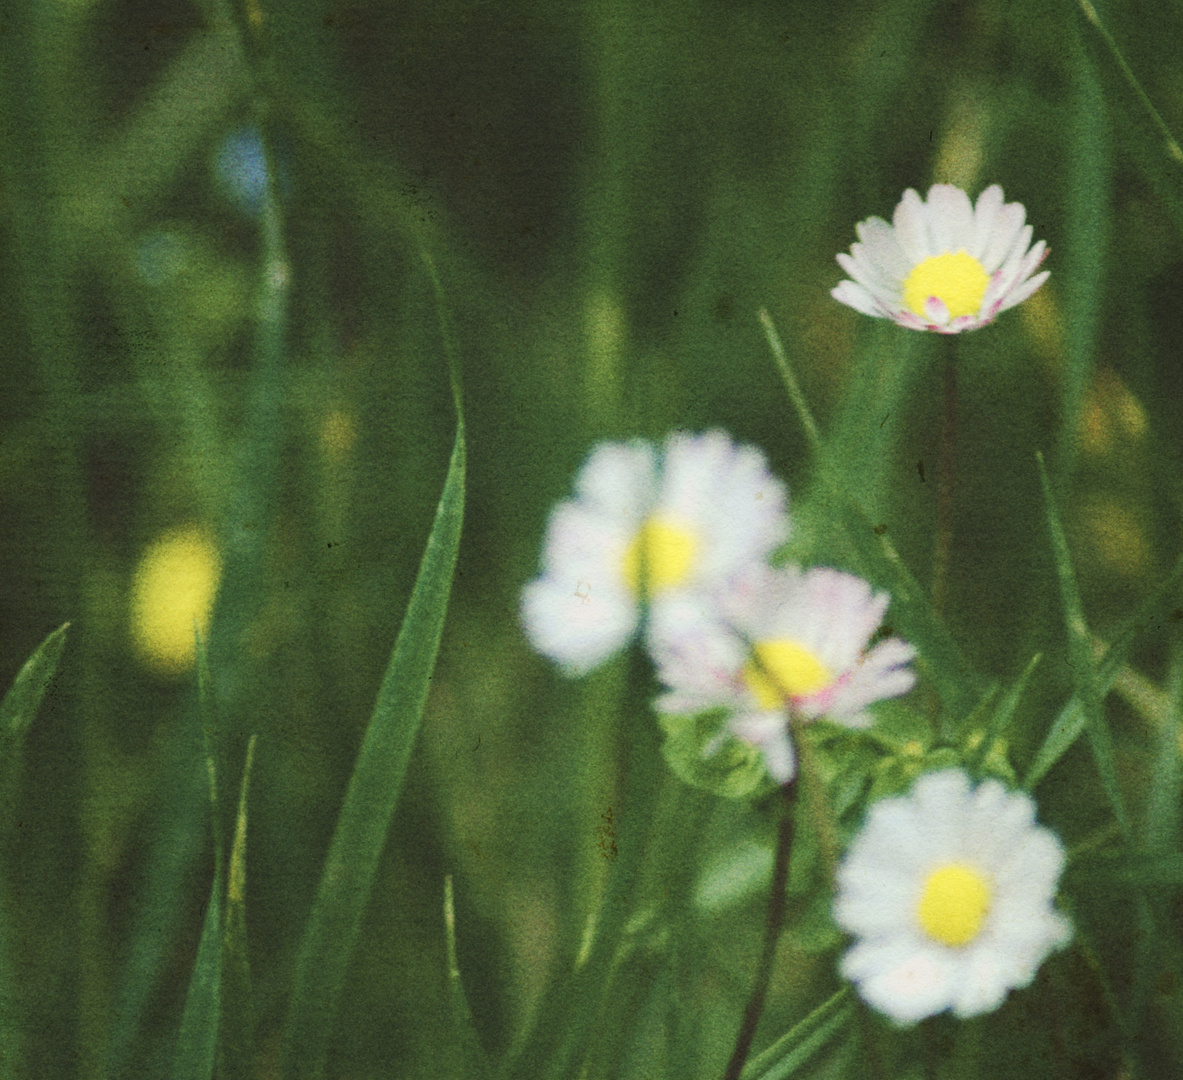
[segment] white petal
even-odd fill
[[[968,250],[971,255],[983,262],[989,240],[995,228],[998,215],[1003,205],[1004,197],[1002,187],[996,184],[985,189],[978,198],[975,209],[974,234],[972,243]]]
[[[575,490],[578,497],[588,503],[596,513],[615,516],[623,520],[639,522],[648,513],[656,489],[656,451],[651,445],[638,440],[630,443],[603,443],[594,450],[576,477]]]
[[[1000,208],[996,215],[993,229],[986,241],[980,260],[987,274],[993,274],[1001,265],[1022,231],[1025,219],[1025,210],[1021,203],[1009,203]]]
[[[879,218],[873,217],[856,225],[856,231],[863,245],[866,258],[869,264],[877,267],[882,278],[887,281],[902,282],[911,271],[913,265],[901,246],[893,228],[886,222]]]
[[[568,674],[579,675],[592,670],[625,644],[635,630],[638,616],[636,604],[626,592],[609,589],[582,594],[569,583],[543,578],[529,583],[523,591],[521,615],[525,632],[536,650],[563,666]]]
[[[954,252],[968,249],[973,241],[974,220],[973,209],[967,194],[955,185],[937,184],[930,188],[927,199],[929,220],[934,242],[940,252]]]
[[[929,948],[912,951],[891,963],[884,962],[890,953],[886,950],[877,960],[882,966],[875,973],[859,979],[859,990],[864,999],[890,1018],[900,1023],[910,1024],[945,1010],[952,1004],[957,990],[957,965],[947,952]],[[844,960],[843,973],[847,969]]]
[[[914,266],[936,252],[932,252],[924,205],[917,192],[909,188],[904,194],[893,215],[893,225],[896,238],[910,264]]]
[[[1006,310],[1021,303],[1035,293],[1050,276],[1050,271],[1043,271],[1011,291],[1001,302],[999,310]]]

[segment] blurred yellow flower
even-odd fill
[[[195,662],[195,623],[204,635],[207,631],[221,572],[219,553],[208,531],[200,526],[189,524],[169,530],[150,544],[141,557],[134,576],[131,598],[131,633],[136,652],[145,663],[160,674],[178,676],[188,671]]]

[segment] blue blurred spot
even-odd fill
[[[219,188],[228,199],[251,216],[258,216],[267,193],[267,164],[260,131],[252,126],[247,126],[229,134],[222,142],[216,154],[215,173]]]

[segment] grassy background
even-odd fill
[[[51,628],[73,623],[62,667],[5,795],[4,867],[29,1076],[159,1076],[170,1063],[212,873],[192,676],[161,676],[131,650],[129,594],[140,555],[167,528],[196,521],[213,531],[227,564],[210,642],[231,766],[256,732],[246,904],[262,1075],[275,1075],[298,946],[339,808],[443,485],[455,423],[439,315],[420,251],[433,252],[454,321],[469,439],[466,523],[439,666],[336,1026],[332,1076],[437,1076],[450,1070],[442,910],[444,873],[455,875],[459,959],[479,1038],[494,1056],[506,1051],[575,952],[606,868],[607,815],[629,747],[614,731],[620,669],[572,685],[529,652],[516,622],[518,591],[535,570],[546,515],[595,439],[720,426],[763,449],[797,500],[802,554],[841,561],[800,428],[778,381],[755,311],[768,308],[852,488],[921,582],[928,580],[934,522],[941,342],[862,318],[828,297],[857,219],[889,215],[905,186],[1002,184],[1050,246],[1051,281],[1026,305],[958,345],[962,410],[949,628],[981,675],[1010,681],[1043,651],[1011,745],[1021,775],[1073,685],[1034,451],[1048,456],[1091,627],[1104,638],[1165,578],[1180,549],[1183,351],[1180,169],[1098,33],[1067,0],[800,4],[665,1],[493,4],[454,0],[258,6],[264,32],[254,58],[217,4],[99,0],[11,5],[0,15],[0,151],[0,682],[5,686]],[[726,1059],[758,947],[763,899],[755,890],[682,924],[679,965],[641,935],[615,1044],[602,1047],[598,1074],[644,1076],[680,1061],[686,1075],[714,1075]],[[1179,1061],[1171,972],[1147,972],[1096,895],[1097,958],[1075,949],[992,1019],[991,1033],[1040,1031],[1015,1074],[1118,1076],[1123,1051],[1097,968],[1146,1012],[1144,1067]],[[1129,654],[1136,670],[1165,687],[1157,711],[1130,693],[1109,702],[1119,777],[1140,829],[1162,849],[1178,851],[1179,598],[1158,605]],[[1113,4],[1101,13],[1168,128],[1183,130],[1182,9]],[[736,845],[768,843],[768,821],[750,809],[677,792],[667,778],[653,798],[670,829],[693,822],[678,856],[728,879]],[[1040,812],[1072,846],[1109,824],[1090,755],[1082,742],[1043,781]],[[789,938],[772,992],[764,1043],[835,988],[832,958]],[[216,165],[230,141],[262,126],[275,169],[273,202],[237,203]],[[1178,893],[1155,894],[1160,927],[1178,935]],[[918,1036],[890,1043],[885,1069],[906,1068]],[[669,867],[655,859],[643,887],[657,897]],[[286,252],[287,279],[277,284],[260,267]],[[851,1065],[840,1049],[821,1068]]]

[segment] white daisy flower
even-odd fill
[[[795,760],[788,726],[791,715],[803,721],[824,717],[848,727],[861,728],[873,722],[867,707],[875,701],[904,694],[914,685],[915,675],[907,665],[916,652],[899,638],[885,639],[868,652],[866,648],[890,603],[887,593],[875,594],[861,578],[828,568],[801,569],[754,566],[732,579],[719,607],[726,622],[711,622],[708,614],[686,602],[667,610],[667,617],[683,626],[682,634],[665,633],[653,649],[658,676],[668,690],[654,702],[658,712],[687,716],[722,708],[731,713],[721,738],[704,750],[709,755],[729,734],[761,750],[770,776],[781,785],[795,776]]]
[[[908,189],[894,211],[892,224],[874,216],[855,226],[860,242],[853,243],[850,253],[837,254],[837,260],[852,280],[843,280],[830,295],[866,315],[889,318],[907,328],[950,334],[985,326],[1001,312],[1022,302],[1034,293],[1048,277],[1048,272],[1034,273],[1048,253],[1043,240],[1031,247],[1032,227],[1025,224],[1025,207],[1020,203],[1005,203],[1002,188],[994,184],[982,192],[974,206],[965,192],[953,185],[935,184],[924,202],[914,189]]]
[[[950,1008],[960,1019],[997,1009],[1010,989],[1028,986],[1046,955],[1070,941],[1071,922],[1052,905],[1066,856],[1056,835],[1035,822],[1035,805],[1027,794],[1007,791],[998,780],[986,780],[973,789],[965,772],[955,769],[920,776],[908,794],[875,802],[837,873],[836,922],[857,939],[841,961],[842,975],[856,982],[862,998],[892,1019],[906,1025]]]
[[[771,475],[758,449],[734,445],[726,434],[716,431],[700,435],[672,433],[660,454],[649,443],[604,443],[595,449],[576,478],[575,498],[559,503],[552,515],[543,554],[541,575],[525,587],[521,618],[533,647],[574,674],[585,674],[627,643],[638,627],[644,603],[648,606],[651,641],[665,628],[676,633],[676,623],[662,614],[666,604],[693,596],[704,598],[750,563],[762,561],[789,536],[785,486]]]

